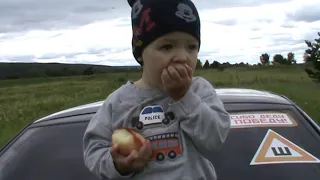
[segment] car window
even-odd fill
[[[143,114],[147,114],[152,113],[152,108],[150,107],[146,108],[145,108],[142,113]]]
[[[163,112],[162,108],[160,107],[154,107],[153,110],[154,114],[155,113]]]
[[[33,128],[26,130],[19,139],[0,156],[0,164],[5,164],[0,170],[0,180],[7,180],[30,179],[39,180],[62,180],[66,179],[71,180],[71,179],[84,180],[99,180],[94,176],[85,168],[82,155],[82,136],[88,123],[71,123],[69,124],[53,125]]]
[[[254,180],[252,179],[267,180],[281,180],[285,179],[296,180],[306,179],[311,180],[316,180],[320,179],[320,141],[319,137],[302,115],[291,106],[279,106],[275,105],[264,109],[265,105],[260,106],[257,104],[245,105],[241,107],[241,103],[237,109],[236,106],[228,107],[231,117],[232,127],[225,143],[218,152],[212,152],[212,161],[221,180],[237,179]]]

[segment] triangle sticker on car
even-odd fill
[[[250,164],[251,165],[270,164],[293,163],[320,163],[320,160],[300,147],[293,143],[289,141],[289,140],[278,134],[274,131],[270,129],[269,129],[254,156]]]

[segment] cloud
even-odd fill
[[[48,30],[53,29],[76,27],[91,23],[95,21],[116,17],[120,15],[129,15],[129,7],[126,0],[117,1],[105,0],[48,0],[44,1],[32,0],[2,0],[0,3],[0,24],[6,24],[6,26],[0,26],[0,32],[25,31],[25,30],[40,29]]]
[[[130,7],[127,2],[127,0],[52,0],[41,1],[37,0],[0,0],[0,32],[5,33],[15,31],[22,31],[36,29],[43,29],[48,30],[64,28],[76,27],[92,23],[93,22],[121,16],[130,16]],[[247,0],[216,0],[213,2],[209,0],[196,0],[195,3],[199,9],[209,9],[225,7],[244,6],[249,6],[267,3],[274,3],[280,1],[274,0],[263,0],[259,1]]]
[[[19,55],[15,56],[3,57],[9,62],[21,62],[30,61],[34,59],[36,57],[33,55]]]
[[[111,65],[139,65],[133,58],[131,47],[131,40],[132,34],[130,20],[130,9],[126,0],[117,1],[105,0],[94,0],[90,1],[76,0],[37,1],[33,0],[1,0],[0,5],[0,53],[0,61],[27,62],[52,62],[98,64]],[[313,17],[313,14],[319,14],[319,8],[311,8],[320,6],[318,0],[288,1],[263,0],[259,1],[247,0],[218,0],[214,1],[206,0],[194,0],[198,8],[202,22],[201,30],[202,40],[199,58],[203,60],[237,63],[242,62],[253,64],[259,62],[259,56],[263,53],[268,53],[272,56],[277,53],[285,55],[291,51],[296,53],[297,62],[302,62],[303,51],[306,47],[304,39],[312,40],[317,37],[317,33],[320,29],[320,21]]]
[[[309,22],[313,22],[320,21],[320,7],[319,2],[307,2],[303,4],[301,4],[301,6],[299,8],[292,12],[290,12],[287,14],[287,18],[290,20],[297,21]]]

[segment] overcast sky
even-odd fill
[[[0,0],[0,62],[52,62],[115,65],[138,65],[133,57],[131,49],[131,38],[132,34],[130,22],[130,7],[125,0],[4,0]],[[199,57],[203,62],[207,59],[211,62],[215,60],[221,62],[257,64],[261,53],[269,53],[272,57],[276,52],[286,56],[288,52],[294,52],[298,62],[302,62],[303,53],[306,48],[305,39],[312,40],[317,37],[317,33],[320,29],[320,0],[314,0],[194,0],[199,12],[202,23],[202,42]]]

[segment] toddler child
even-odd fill
[[[131,20],[133,33],[132,44],[133,55],[143,70],[141,79],[134,82],[129,81],[108,96],[102,106],[90,121],[84,135],[84,161],[87,168],[101,179],[120,179],[151,180],[155,179],[166,180],[194,180],[198,179],[217,180],[214,167],[208,159],[226,140],[230,127],[230,118],[211,83],[201,77],[193,77],[197,62],[198,53],[200,48],[200,22],[199,15],[195,6],[191,0],[127,0],[132,9]],[[147,139],[139,151],[133,151],[127,156],[120,154],[118,145],[112,145],[111,138],[113,131],[119,127],[133,128]]]

